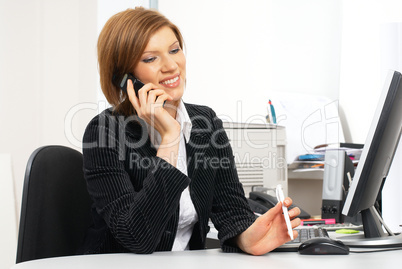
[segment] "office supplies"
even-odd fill
[[[250,206],[254,213],[259,214],[263,214],[276,205],[278,202],[277,198],[266,193],[259,191],[253,191],[248,194],[250,195],[249,196],[248,201]],[[307,219],[311,218],[311,215],[299,207],[300,210],[301,212],[298,217],[301,219]],[[298,207],[296,204],[293,204],[288,208],[291,209],[295,207]]]
[[[305,161],[324,161],[325,155],[326,154],[303,154],[305,155],[300,155],[298,158],[298,160]]]
[[[334,143],[336,144],[320,145],[319,145],[315,147],[313,152],[316,154],[324,154],[329,151],[340,150],[346,151],[347,157],[348,155],[351,160],[357,160],[353,163],[357,165],[358,161],[360,158],[362,151],[362,144],[342,143]]]
[[[272,123],[275,124],[277,123],[276,119],[276,115],[274,107],[270,99],[269,101],[269,105],[272,118]]]
[[[310,167],[311,168],[324,168],[324,164],[315,164]]]
[[[349,246],[359,246],[381,248],[402,247],[402,234],[394,235],[382,219],[380,211],[376,208],[377,198],[381,196],[381,191],[385,181],[401,136],[402,128],[402,74],[396,71],[390,71],[387,78],[376,109],[362,153],[362,154],[346,198],[342,213],[347,216],[354,217],[361,211],[365,239],[356,240],[355,238],[343,238],[342,241]],[[383,228],[388,232],[385,233]]]
[[[363,231],[363,225],[359,224],[347,223],[336,223],[334,224],[318,224],[314,226],[316,227],[323,228],[327,230],[328,231],[335,231],[341,229],[351,229],[356,230]]]
[[[283,204],[285,198],[283,192],[281,184],[278,184],[276,188],[276,194],[278,201],[280,201],[282,203],[282,207],[283,213],[287,227],[289,236],[292,240],[294,239],[293,235],[293,231],[291,225],[287,207]]]
[[[266,121],[267,123],[271,123],[269,113],[266,115]]]
[[[322,237],[320,238],[316,238],[308,240],[304,242],[299,246],[298,251],[300,254],[307,255],[345,255],[349,254],[349,247],[342,243],[341,241],[332,239],[328,237]]]
[[[270,92],[270,98],[275,108],[277,119],[281,125],[286,126],[287,132],[287,160],[288,164],[292,163],[299,155],[313,151],[314,146],[321,144],[339,143],[339,141],[345,141],[342,125],[339,116],[338,109],[339,105],[337,101],[324,96],[301,93]]]
[[[336,224],[335,219],[305,219],[301,221],[301,225],[304,226],[308,226],[324,224]]]
[[[355,234],[360,232],[358,230],[346,229],[338,229],[340,230],[336,230],[335,232],[341,234]]]
[[[273,124],[272,120],[272,116],[270,107],[268,104],[267,109],[266,122],[270,124]]]
[[[364,146],[364,144],[348,143],[331,143],[329,144],[321,144],[314,147],[314,151],[315,150],[322,148],[336,148],[334,149],[341,148],[362,149]]]

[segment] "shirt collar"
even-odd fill
[[[181,131],[183,134],[187,142],[189,141],[192,128],[192,123],[189,116],[183,101],[181,100],[177,109],[176,118],[176,119],[179,123],[181,127]]]

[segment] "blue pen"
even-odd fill
[[[276,121],[276,116],[274,106],[272,104],[271,100],[269,100],[270,109],[271,109],[272,120],[274,124],[278,123]]]

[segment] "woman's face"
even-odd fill
[[[134,71],[134,75],[145,84],[150,83],[157,84],[159,89],[163,89],[167,93],[173,97],[173,102],[178,104],[184,92],[186,76],[186,61],[185,56],[177,38],[171,28],[167,27],[163,27],[153,35],[152,35]]]

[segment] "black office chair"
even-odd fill
[[[18,263],[25,261],[43,258],[72,255],[76,253],[78,247],[83,241],[85,233],[91,222],[90,212],[91,202],[83,175],[83,158],[80,152],[64,146],[44,146],[33,152],[28,161],[24,182],[16,261]]]

